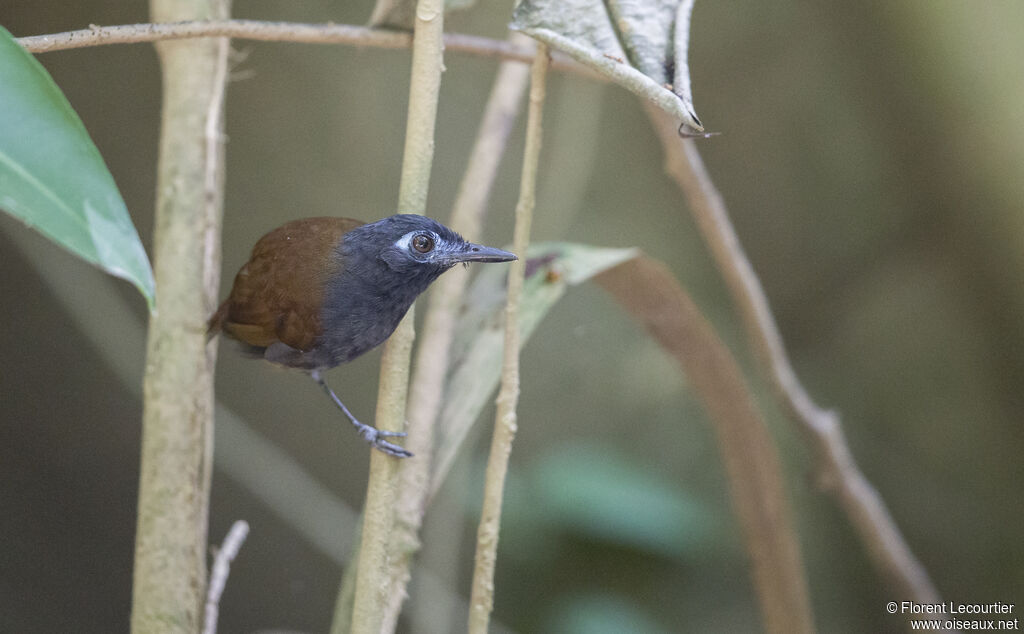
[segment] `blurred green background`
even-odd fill
[[[1024,37],[1024,3],[932,1],[828,3],[792,0],[767,4],[697,2],[690,53],[696,109],[709,129],[723,133],[699,146],[767,292],[799,374],[819,404],[839,410],[854,453],[948,601],[1021,603],[1024,598],[1024,460]],[[524,349],[520,417],[499,556],[495,618],[503,629],[550,632],[758,631],[760,623],[710,424],[675,366],[599,288],[586,285],[570,291]],[[0,331],[0,632],[108,632],[128,629],[146,309],[131,287],[82,264],[4,215],[0,220],[2,327]],[[534,238],[642,248],[671,266],[745,365],[784,457],[818,626],[826,632],[902,631],[904,620],[885,614],[884,603],[892,599],[836,505],[811,485],[812,458],[754,371],[734,310],[677,189],[663,174],[660,146],[637,101],[622,89],[556,73],[551,82]],[[395,212],[410,53],[346,47],[235,41],[240,56],[228,97],[224,284],[228,284],[258,236],[290,218],[331,213],[373,220]],[[218,543],[237,517],[253,526],[221,602],[221,632],[326,631],[351,534],[350,516],[364,497],[368,452],[309,379],[242,358],[225,343],[216,374],[218,400],[313,479],[295,480],[281,463],[256,458],[239,438],[217,446],[210,539]],[[159,67],[150,44],[83,49],[38,56],[80,114],[120,187],[148,249],[151,239],[160,97]],[[422,560],[403,631],[462,631],[468,582],[489,431],[482,429],[428,516]],[[498,62],[449,52],[440,105],[430,214],[446,219]],[[17,36],[147,20],[145,2],[7,0],[0,8],[0,23]],[[372,2],[236,1],[236,18],[365,23]],[[496,185],[485,240],[500,244],[510,240],[521,146],[521,123]],[[332,384],[358,416],[373,413],[379,352],[332,372]],[[509,3],[490,3],[448,19],[448,30],[503,38]],[[291,492],[289,506],[269,493],[275,486]]]

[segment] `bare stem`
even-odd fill
[[[341,24],[317,24],[247,20],[212,20],[106,26],[91,25],[86,29],[17,38],[18,42],[31,53],[40,53],[113,44],[126,44],[178,39],[218,36],[263,41],[321,44],[343,44],[361,47],[392,49],[404,49],[412,46],[412,34],[399,31]],[[522,40],[515,42],[457,33],[444,34],[444,47],[446,51],[465,53],[485,57],[495,57],[529,63],[533,58],[533,46]],[[552,68],[600,79],[600,75],[573,60],[566,55],[555,52],[552,58]]]
[[[418,0],[415,17],[409,104],[398,208],[401,213],[425,214],[433,156],[436,116],[443,62],[443,0]],[[396,558],[390,549],[397,493],[396,488],[398,468],[397,460],[376,452],[372,455],[351,625],[354,634],[379,634],[384,624],[384,609]],[[386,345],[382,362],[376,422],[380,429],[396,430],[403,426],[407,398],[409,362],[413,340],[413,310],[411,309]],[[416,455],[409,460],[429,459],[432,441],[430,428],[409,427],[406,445]],[[334,632],[342,631],[344,625],[335,619]]]
[[[480,235],[492,186],[509,137],[522,107],[522,97],[529,82],[530,66],[513,61],[505,61],[499,68],[492,89],[451,215],[451,225],[473,242]],[[431,311],[437,311],[435,326],[444,327],[449,347],[453,337],[469,276],[468,271],[457,269],[448,273],[436,283],[431,298]],[[425,507],[429,504],[448,472],[454,451],[445,446],[439,446],[436,457],[441,461],[433,463]],[[514,31],[510,36],[511,41],[521,41],[536,49],[532,39]],[[443,429],[446,421],[437,421],[437,426]],[[441,406],[441,394],[437,394],[437,407]],[[449,370],[447,363],[443,366],[445,374]]]
[[[233,524],[222,545],[215,557],[212,571],[211,571],[206,603],[203,634],[216,634],[219,615],[219,605],[230,571],[230,566],[237,555],[249,532],[249,524],[243,520],[238,520]]]
[[[517,427],[516,410],[520,388],[519,365],[519,306],[524,280],[527,249],[535,204],[537,174],[542,137],[542,118],[549,61],[547,46],[539,45],[532,67],[528,118],[519,197],[516,209],[513,249],[519,259],[510,266],[505,318],[504,350],[501,387],[498,395],[495,425],[485,479],[483,504],[479,526],[468,623],[469,634],[486,634],[493,606],[495,565],[504,488],[510,454]]]
[[[836,413],[819,408],[804,389],[791,365],[763,289],[732,226],[722,197],[711,181],[693,141],[683,141],[677,137],[672,122],[660,111],[646,104],[647,111],[662,142],[668,174],[674,179],[689,201],[689,206],[743,317],[748,338],[756,350],[769,379],[787,413],[803,433],[817,454],[818,482],[834,495],[854,526],[878,571],[901,597],[923,603],[940,603],[939,595],[924,568],[911,551],[878,493],[859,470],[848,447]]]
[[[381,606],[385,599],[387,571],[390,557],[388,544],[393,524],[393,507],[396,497],[396,477],[399,459],[377,451],[372,451],[358,558],[355,591],[350,625],[335,619],[331,630],[336,634],[350,631],[355,634],[376,634],[381,631]],[[378,429],[397,430],[402,426],[406,401],[409,362],[413,337],[411,316],[407,316],[389,340],[382,357],[378,400],[375,419]]]
[[[403,461],[399,467],[399,490],[392,536],[391,589],[387,592],[383,631],[393,630],[406,594],[412,557],[420,548],[419,532],[429,498],[433,468],[435,431],[448,367],[449,352],[457,321],[457,315],[468,278],[468,270],[458,267],[443,276],[434,284],[414,365],[407,416],[410,428],[422,442],[415,447],[416,459]],[[500,66],[453,209],[449,225],[473,242],[479,236],[489,197],[508,138],[519,112],[529,73],[529,65],[507,60]],[[513,33],[509,38],[533,49],[531,38]]]
[[[167,631],[192,632],[200,630],[206,583],[207,527],[213,440],[213,374],[216,346],[206,344],[205,323],[217,300],[220,260],[220,233],[223,191],[223,105],[227,67],[228,40],[212,39],[194,42],[162,42],[156,47],[162,65],[164,90],[156,202],[154,255],[159,307],[150,320],[144,388],[143,434],[131,628],[135,632]],[[151,9],[156,19],[225,18],[229,12],[229,1],[152,0]]]

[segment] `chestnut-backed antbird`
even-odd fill
[[[367,224],[349,218],[321,217],[291,221],[263,236],[254,247],[250,259],[237,274],[230,294],[209,321],[210,336],[221,331],[245,345],[252,353],[274,363],[308,372],[373,447],[399,458],[412,455],[385,438],[405,436],[404,432],[383,431],[359,422],[326,383],[322,372],[356,358],[387,340],[416,298],[440,275],[458,263],[515,261],[513,253],[467,242],[453,230],[425,216],[401,214]]]

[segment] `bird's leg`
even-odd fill
[[[401,458],[413,456],[413,454],[400,446],[386,441],[385,437],[406,437],[406,432],[399,432],[380,430],[358,421],[328,385],[319,370],[311,370],[310,375],[323,389],[331,399],[344,413],[361,436],[376,449],[393,456]]]

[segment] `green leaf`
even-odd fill
[[[680,490],[650,471],[649,467],[608,448],[580,445],[547,456],[529,470],[533,486],[531,501],[546,520],[576,534],[669,557],[680,557],[703,549],[712,533],[712,519],[707,509]]]
[[[44,68],[13,39],[9,32],[0,27],[0,207],[67,249],[110,273],[133,283],[145,297],[152,311],[155,300],[154,280],[149,262],[117,187],[100,154],[74,110]]]
[[[440,486],[462,442],[499,382],[503,349],[503,329],[507,274],[506,267],[484,267],[467,292],[463,303],[460,322],[456,328],[457,337],[452,346],[452,356],[439,428],[438,451],[432,482],[433,491]],[[568,286],[577,285],[602,272],[637,256],[637,249],[613,249],[566,243],[538,243],[529,247],[525,281],[520,306],[520,344],[524,345],[548,311],[564,294]]]
[[[663,634],[669,632],[634,603],[621,596],[608,593],[559,595],[550,609],[550,613],[540,631],[558,632],[562,634],[620,634],[624,632],[641,632],[645,634]]]
[[[560,447],[532,460],[522,468],[508,472],[505,488],[502,539],[503,556],[514,558],[518,565],[544,565],[557,550],[564,547],[564,538],[608,544],[671,560],[692,560],[716,548],[716,537],[722,534],[721,523],[714,510],[639,458],[622,452],[617,447],[583,439],[574,444]],[[479,502],[466,498],[466,514],[471,515],[479,510]],[[482,482],[486,465],[480,462],[474,475]]]
[[[691,94],[687,50],[693,0],[521,0],[515,8],[511,27],[571,56],[578,61],[658,106],[681,121],[691,134],[701,133],[704,129],[694,110]]]

